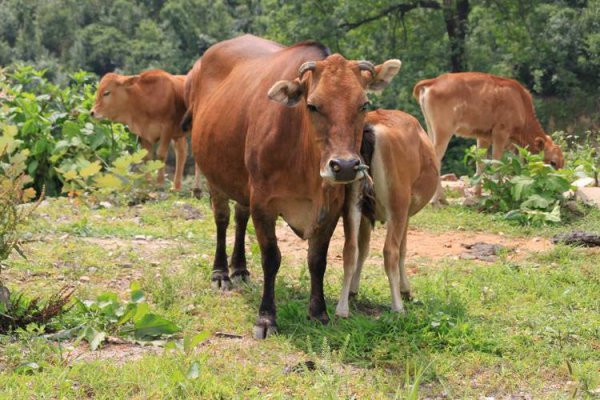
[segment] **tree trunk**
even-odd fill
[[[453,72],[460,72],[466,70],[466,55],[465,42],[468,26],[468,16],[470,9],[468,0],[443,0],[443,10],[450,46],[451,67]]]

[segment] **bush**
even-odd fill
[[[4,262],[14,250],[22,254],[19,245],[20,234],[19,227],[26,221],[37,205],[37,202],[26,206],[21,205],[36,196],[35,190],[24,187],[31,182],[31,178],[25,174],[26,166],[25,162],[29,154],[28,150],[17,150],[21,142],[15,138],[17,131],[16,126],[4,124],[0,120],[0,129],[3,133],[0,137],[0,273]],[[0,278],[0,288],[3,282]]]
[[[561,221],[561,207],[566,200],[563,194],[571,188],[570,180],[573,176],[573,171],[565,170],[555,171],[550,165],[544,164],[543,153],[533,154],[526,149],[517,146],[517,155],[507,151],[501,160],[485,160],[485,150],[477,150],[474,145],[470,150],[467,157],[483,162],[484,166],[481,176],[473,177],[473,184],[481,184],[485,194],[480,201],[480,207],[482,211],[504,213],[504,218],[526,225],[538,225],[557,223]]]
[[[124,151],[133,148],[135,144],[135,136],[129,134],[123,125],[97,121],[90,116],[90,110],[94,101],[96,76],[85,72],[79,72],[69,75],[69,82],[63,87],[53,84],[47,79],[45,70],[37,70],[29,66],[18,66],[8,72],[0,70],[0,95],[5,105],[0,110],[0,121],[4,120],[18,128],[16,137],[19,141],[19,149],[29,149],[26,161],[26,172],[33,177],[33,186],[39,191],[45,186],[47,195],[60,195],[64,181],[58,170],[68,171],[83,161],[97,161],[102,165],[108,165]]]

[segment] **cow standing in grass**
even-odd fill
[[[391,60],[377,67],[368,62],[350,61],[338,54],[332,55],[320,44],[308,42],[288,47],[250,35],[246,35],[213,45],[203,56],[199,82],[200,89],[194,99],[192,145],[195,158],[208,182],[217,228],[217,246],[212,279],[229,279],[225,242],[225,234],[229,219],[228,199],[233,199],[242,208],[249,208],[261,251],[264,278],[263,295],[254,332],[254,337],[263,338],[276,330],[275,280],[281,260],[275,229],[276,220],[281,215],[299,236],[309,241],[308,262],[311,278],[309,317],[327,324],[329,318],[326,311],[323,284],[329,242],[343,207],[345,194],[344,184],[362,178],[364,174],[359,152],[368,102],[366,90],[380,90],[387,86],[400,67],[399,61]],[[235,248],[243,253],[243,236],[246,224],[238,224],[236,237],[241,233],[242,244],[236,240]],[[239,265],[232,259],[233,274],[248,274],[244,263]]]
[[[165,163],[170,142],[173,141],[176,155],[176,166],[173,189],[177,191],[181,190],[182,180],[187,153],[187,143],[184,132],[180,127],[181,120],[186,110],[183,93],[185,76],[175,76],[161,70],[151,70],[138,75],[131,76],[109,73],[102,78],[99,84],[95,103],[90,115],[99,119],[105,119],[126,124],[133,133],[140,137],[141,144],[148,152],[147,159],[153,159],[153,145],[158,142],[157,158]],[[163,185],[165,178],[164,167],[158,172],[158,184]]]
[[[344,269],[344,282],[339,302],[336,309],[336,315],[346,318],[349,314],[349,296],[358,292],[361,271],[369,251],[370,236],[375,220],[386,223],[387,231],[383,252],[385,270],[388,277],[391,293],[393,311],[404,312],[402,298],[406,299],[410,298],[410,287],[405,268],[408,223],[410,218],[428,204],[436,190],[439,179],[439,164],[432,144],[419,123],[414,117],[400,111],[378,110],[367,114],[361,153],[362,157],[369,166],[373,182],[373,197],[361,198],[360,182],[349,185],[344,215],[345,242],[343,251]]]
[[[544,131],[536,117],[531,94],[516,81],[488,74],[475,72],[445,74],[435,78],[418,82],[413,89],[413,95],[418,100],[426,122],[428,133],[433,141],[438,160],[441,162],[453,134],[476,139],[478,147],[488,149],[492,145],[492,157],[498,161],[504,152],[513,144],[528,148],[532,152],[537,153],[543,151],[545,162],[558,169],[563,167],[564,161],[562,151]],[[436,194],[433,199],[434,203],[446,203],[440,181]],[[477,166],[477,175],[481,174],[482,166],[480,162]]]

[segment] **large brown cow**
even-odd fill
[[[366,90],[383,90],[400,69],[400,61],[392,60],[376,67],[367,62],[348,61],[339,54],[330,55],[322,45],[312,42],[300,43],[289,48],[248,34],[213,46],[204,55],[193,114],[193,152],[209,185],[217,230],[217,246],[213,269],[213,279],[228,279],[227,257],[225,251],[225,233],[229,218],[228,199],[233,199],[243,211],[249,207],[261,251],[264,280],[263,295],[254,332],[255,337],[262,338],[276,330],[275,281],[281,258],[275,231],[277,216],[282,216],[299,236],[309,241],[308,262],[311,278],[309,317],[326,323],[328,319],[323,291],[323,279],[329,242],[342,209],[345,195],[343,184],[363,177],[361,160],[358,154],[367,104]],[[232,264],[233,274],[247,274],[245,262],[241,262],[245,225],[238,222]]]
[[[419,123],[414,117],[400,111],[378,110],[367,114],[361,155],[369,166],[373,182],[375,207],[366,207],[373,212],[363,215],[365,201],[360,201],[360,183],[354,183],[349,186],[344,215],[345,244],[343,253],[344,267],[344,282],[339,302],[336,309],[336,315],[346,318],[349,314],[348,298],[350,294],[357,294],[361,270],[369,251],[370,235],[375,219],[387,224],[387,232],[383,252],[385,269],[390,285],[393,311],[404,312],[402,298],[410,298],[410,287],[404,266],[406,253],[407,233],[409,217],[417,213],[430,201],[436,190],[439,179],[439,164],[432,144]]]
[[[129,76],[112,73],[106,74],[99,83],[95,104],[91,111],[92,116],[101,119],[105,119],[126,124],[132,132],[139,136],[142,145],[148,152],[147,159],[153,159],[153,146],[156,142],[160,142],[157,152],[158,159],[165,162],[169,144],[173,140],[176,154],[176,168],[174,182],[174,190],[180,190],[187,152],[187,143],[184,132],[180,129],[180,122],[186,110],[183,93],[185,76],[175,76],[161,70],[150,70],[139,75]],[[158,183],[163,185],[165,177],[164,168],[159,171],[158,178]]]
[[[440,163],[453,134],[477,139],[478,147],[487,149],[492,145],[494,159],[500,159],[505,150],[513,144],[528,148],[533,152],[544,152],[545,162],[556,168],[562,168],[564,161],[561,150],[544,131],[536,117],[530,93],[516,81],[488,74],[475,72],[445,74],[435,78],[418,82],[413,89],[413,95],[418,100],[426,122],[428,133],[432,139]],[[433,203],[445,203],[441,182],[433,199]],[[482,165],[477,165],[479,175]]]

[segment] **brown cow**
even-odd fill
[[[392,60],[376,67],[367,62],[348,61],[339,54],[329,55],[327,49],[318,43],[307,42],[287,47],[249,34],[213,45],[203,56],[198,92],[194,100],[192,146],[196,160],[208,182],[217,226],[217,246],[213,269],[213,280],[228,280],[227,256],[225,252],[225,235],[229,217],[228,199],[234,199],[242,210],[249,207],[261,251],[264,280],[263,296],[254,330],[254,337],[263,338],[276,330],[275,281],[281,258],[275,231],[277,216],[282,216],[299,236],[309,241],[308,264],[311,276],[311,293],[309,316],[324,323],[328,322],[323,289],[323,279],[329,242],[344,204],[344,184],[359,179],[364,175],[359,152],[367,103],[366,90],[382,90],[399,71],[400,61]],[[245,225],[238,222],[232,264],[233,274],[247,274],[245,262],[241,263]]]
[[[126,124],[132,132],[139,136],[142,145],[148,152],[146,159],[153,159],[153,146],[156,142],[160,142],[157,152],[158,159],[165,162],[169,144],[173,140],[176,153],[176,168],[174,182],[174,190],[180,191],[187,152],[187,143],[184,132],[180,129],[180,122],[186,110],[183,95],[183,89],[185,76],[175,76],[161,70],[151,70],[138,75],[128,76],[111,73],[106,74],[99,83],[95,104],[91,111],[92,116],[101,119],[105,119]],[[158,173],[158,183],[163,184],[165,179],[163,167]]]
[[[413,95],[418,100],[426,122],[428,133],[432,139],[440,163],[453,134],[477,139],[478,147],[487,149],[492,145],[494,159],[499,160],[512,143],[527,148],[534,153],[543,151],[545,162],[558,169],[563,167],[564,161],[562,151],[544,131],[536,117],[530,93],[516,81],[488,74],[475,72],[445,74],[435,78],[418,82],[413,89]],[[446,203],[440,181],[437,192],[433,199],[433,203]],[[477,174],[481,174],[481,165],[477,165]]]
[[[404,267],[409,217],[417,213],[430,201],[436,190],[439,179],[439,164],[432,144],[419,123],[414,117],[400,111],[378,110],[367,115],[361,151],[362,157],[369,166],[373,182],[375,205],[371,216],[364,212],[364,200],[359,202],[360,182],[349,185],[344,215],[345,242],[343,251],[344,267],[344,282],[339,302],[336,309],[336,316],[345,317],[349,316],[348,295],[358,293],[360,275],[363,264],[368,254],[371,230],[376,219],[387,224],[387,233],[383,250],[385,270],[390,284],[393,311],[404,312],[402,298],[410,298],[410,288]]]

